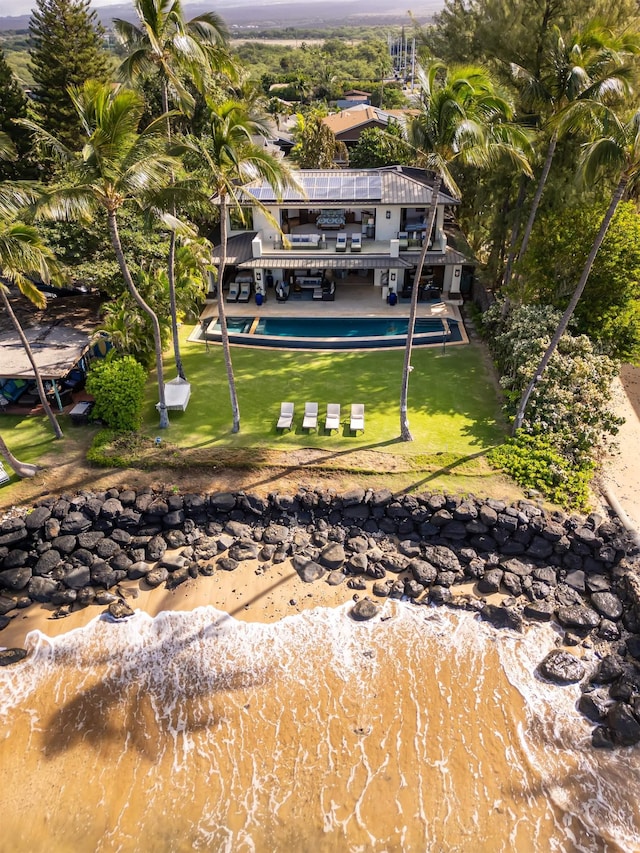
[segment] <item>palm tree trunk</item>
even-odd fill
[[[0,293],[5,308],[19,336],[33,370],[38,392],[43,409],[48,418],[57,439],[63,438],[63,433],[55,415],[52,410],[47,398],[40,372],[36,364],[32,349],[18,319],[13,310],[4,287],[0,284]]]
[[[522,242],[517,256],[517,260],[522,259],[526,252],[543,192],[552,163],[557,144],[558,136],[558,132],[554,131],[550,141],[544,165],[536,190],[525,229],[523,235]]]
[[[622,176],[613,195],[609,206],[603,218],[598,232],[586,262],[579,282],[552,338],[537,368],[531,381],[523,393],[514,422],[513,432],[521,427],[524,419],[525,411],[531,395],[542,375],[568,325],[569,321],[584,290],[597,254],[606,234],[617,207],[623,196],[629,181],[629,175],[625,172]]]
[[[413,438],[409,428],[408,413],[408,392],[409,376],[411,369],[411,358],[417,309],[419,285],[423,270],[436,216],[437,201],[441,185],[441,178],[437,175],[432,190],[432,200],[425,232],[425,237],[415,274],[412,290],[410,312],[404,358],[400,403],[400,420],[401,440],[412,442]]]
[[[232,414],[232,433],[238,433],[240,429],[240,414],[232,363],[223,293],[223,282],[227,253],[226,195],[222,192],[220,206],[220,221],[221,243],[217,293],[218,315],[221,331],[221,338],[226,371],[228,380]]]
[[[0,454],[20,478],[33,477],[40,469],[36,465],[20,462],[9,450],[4,440],[0,437]]]
[[[520,183],[519,190],[515,205],[515,219],[511,234],[508,257],[503,276],[502,288],[506,289],[509,284],[515,259],[516,249],[521,221],[520,212],[525,199],[527,177],[523,174],[520,179]]]
[[[176,233],[172,230],[170,234],[168,262],[168,276],[170,303],[172,333],[174,354],[177,373],[181,379],[186,380],[181,354],[180,347],[177,314],[177,304],[175,284],[175,259]]]
[[[159,323],[157,316],[153,310],[146,302],[136,288],[129,270],[120,240],[115,211],[107,211],[109,230],[112,244],[122,275],[130,293],[141,309],[148,315],[151,320],[154,338],[159,397],[160,428],[167,428],[169,424],[165,395],[162,356],[162,342]]]
[[[168,278],[173,346],[177,375],[186,382],[186,377],[181,357],[177,317],[177,304],[175,284],[175,258],[176,236],[175,230],[171,230],[170,237],[168,259]],[[169,98],[166,78],[163,79],[162,94],[163,111],[168,115],[169,108]],[[171,125],[169,116],[167,115],[167,139],[171,141]],[[172,215],[176,217],[175,203],[172,207]],[[171,181],[173,185],[173,174]]]

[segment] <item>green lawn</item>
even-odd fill
[[[504,430],[495,391],[482,365],[481,352],[473,345],[415,349],[412,360],[414,368],[410,380],[410,425],[415,441],[411,443],[396,442],[399,434],[399,393],[403,356],[403,351],[319,352],[274,351],[233,347],[232,357],[240,404],[241,432],[234,436],[231,432],[231,410],[221,347],[211,345],[207,354],[202,344],[183,342],[184,369],[193,389],[187,412],[170,412],[170,428],[162,433],[162,439],[185,449],[209,447],[266,447],[284,449],[304,447],[335,448],[380,448],[393,444],[393,452],[411,455],[441,453],[463,456],[480,453],[503,440]],[[157,400],[157,386],[149,381],[144,415],[145,431],[157,436],[159,420],[154,407]],[[325,435],[322,425],[327,402],[341,403],[343,425],[339,434]],[[281,401],[293,401],[297,409],[292,432],[280,434],[275,429]],[[302,432],[301,425],[305,401],[318,401],[320,409],[319,433]],[[356,437],[349,433],[348,418],[351,402],[365,403],[365,433]],[[167,380],[176,375],[171,360],[166,359]]]
[[[395,490],[440,490],[503,495],[514,486],[488,467],[483,454],[506,437],[498,397],[484,366],[482,350],[474,344],[414,350],[410,389],[410,423],[415,441],[408,443],[399,441],[399,388],[403,357],[402,351],[320,353],[233,348],[232,355],[240,402],[241,430],[236,436],[231,433],[231,410],[221,347],[189,343],[183,330],[183,357],[192,392],[187,412],[170,412],[170,428],[160,431],[156,405],[158,388],[151,376],[147,385],[143,424],[139,437],[104,447],[103,454],[119,467],[146,468],[179,483],[179,472],[236,468],[321,468],[354,481],[371,475]],[[86,450],[99,427],[73,426],[67,416],[59,417],[66,435],[61,443],[56,442],[45,418],[1,416],[0,431],[17,458],[55,468],[61,464],[73,467],[69,478],[90,488],[96,476],[85,462]],[[338,434],[324,434],[323,421],[327,402],[339,402],[343,408],[342,428]],[[281,401],[295,402],[294,430],[280,435],[275,429]],[[318,433],[301,431],[304,401],[318,401],[320,409]],[[351,402],[365,403],[365,434],[351,435],[347,424]],[[3,489],[0,505],[23,500],[31,493],[27,482]],[[330,451],[326,458],[301,461],[292,454],[308,447]],[[170,355],[166,355],[167,380],[176,375]],[[156,435],[162,438],[159,448],[153,445]]]

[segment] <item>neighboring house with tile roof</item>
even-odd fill
[[[361,104],[340,111],[323,118],[323,122],[330,128],[338,140],[344,142],[348,147],[357,144],[361,134],[365,129],[374,128],[385,130],[392,121],[404,128],[408,116],[416,114],[416,110],[384,110],[365,104]]]

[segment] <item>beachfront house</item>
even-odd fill
[[[269,287],[285,285],[292,291],[313,287],[319,296],[319,287],[328,283],[368,285],[385,301],[394,292],[399,300],[410,295],[417,263],[424,241],[429,241],[423,277],[420,283],[420,297],[462,301],[463,266],[474,262],[449,244],[448,227],[459,201],[443,191],[439,193],[433,231],[427,235],[425,223],[433,200],[431,182],[427,172],[414,168],[395,166],[376,169],[301,170],[294,173],[301,190],[288,189],[280,200],[266,182],[258,181],[245,185],[241,191],[246,204],[243,218],[229,213],[228,265],[223,286],[226,290],[231,284],[250,287],[253,294],[266,294]],[[220,260],[216,250],[213,262]]]

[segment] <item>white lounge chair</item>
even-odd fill
[[[302,427],[305,429],[317,429],[318,417],[318,402],[307,402],[305,405],[305,409]]]
[[[279,419],[277,423],[277,429],[285,430],[291,430],[294,413],[294,403],[290,402],[283,402],[281,406]]]
[[[334,430],[339,430],[340,426],[340,420],[341,408],[340,404],[327,404],[327,411],[325,423],[325,430],[330,432]]]
[[[240,286],[240,291],[237,302],[245,303],[249,302],[251,295],[251,282],[242,282]]]
[[[346,252],[347,246],[347,237],[346,233],[339,233],[336,238],[336,252]]]
[[[189,382],[179,377],[177,377],[164,384],[165,399],[165,403],[167,410],[178,411],[185,411],[189,402],[191,390],[191,386]],[[159,410],[160,402],[155,406]]]
[[[227,297],[227,302],[237,302],[239,296],[240,290],[240,286],[238,282],[234,281],[229,284],[229,291]]]
[[[361,233],[354,233],[351,237],[351,252],[360,252],[362,248],[362,237]]]
[[[351,409],[350,428],[353,433],[360,431],[364,432],[364,404],[352,404]]]

